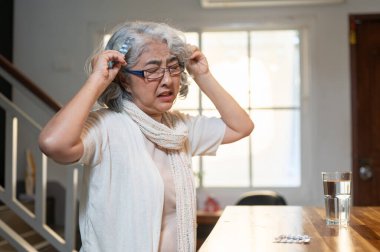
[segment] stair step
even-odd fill
[[[32,229],[31,228],[29,225],[28,225],[12,211],[12,210],[5,206],[2,206],[0,210],[0,219],[13,229],[14,229],[15,232],[20,233],[24,233]],[[25,205],[30,211],[33,206],[27,205],[26,205]]]
[[[28,243],[35,247],[37,251],[50,252],[56,252],[57,250],[52,247],[46,240],[35,231],[26,223],[20,218],[10,209],[6,206],[2,205],[0,208],[0,219],[4,222],[17,233],[21,235]],[[10,245],[7,241],[0,237],[0,252],[13,252],[17,250]],[[31,204],[25,204],[25,208],[26,206],[31,212],[34,206]]]

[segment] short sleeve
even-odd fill
[[[82,142],[84,147],[84,151],[82,156],[77,163],[88,165],[94,165],[98,164],[101,160],[101,150],[104,143],[104,137],[105,131],[101,128],[103,127],[102,118],[100,114],[96,112],[92,112],[89,116],[85,123],[84,128],[81,135]]]
[[[189,130],[189,139],[192,156],[199,155],[215,155],[217,150],[221,143],[224,137],[225,133],[226,126],[224,122],[219,118],[214,117],[198,116],[193,117],[191,116],[187,116],[187,122]]]

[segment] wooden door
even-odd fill
[[[352,121],[352,143],[353,159],[352,163],[353,179],[353,199],[354,205],[360,206],[367,205],[380,205],[380,14],[372,14],[370,15],[350,15],[350,46],[351,68]]]

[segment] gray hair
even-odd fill
[[[189,56],[188,50],[186,50],[186,42],[184,34],[182,32],[163,23],[145,22],[126,22],[114,28],[110,39],[105,47],[103,45],[96,50],[86,63],[86,70],[88,74],[92,71],[91,62],[92,57],[104,50],[119,50],[122,45],[127,38],[132,38],[131,48],[126,55],[126,60],[128,67],[132,67],[137,64],[140,57],[147,45],[145,41],[150,40],[158,41],[166,43],[171,53],[176,56],[181,63],[185,64]],[[123,85],[124,80],[127,84],[130,80],[130,74],[121,70],[113,81],[98,98],[98,103],[102,106],[106,106],[110,109],[118,112],[122,111],[122,107],[123,99],[132,100],[132,95],[127,91]],[[187,97],[189,81],[186,72],[181,72],[179,96],[184,98]]]

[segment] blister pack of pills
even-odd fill
[[[280,235],[274,238],[274,242],[277,243],[308,243],[311,241],[311,237],[307,235],[294,235],[289,234],[285,235]]]

